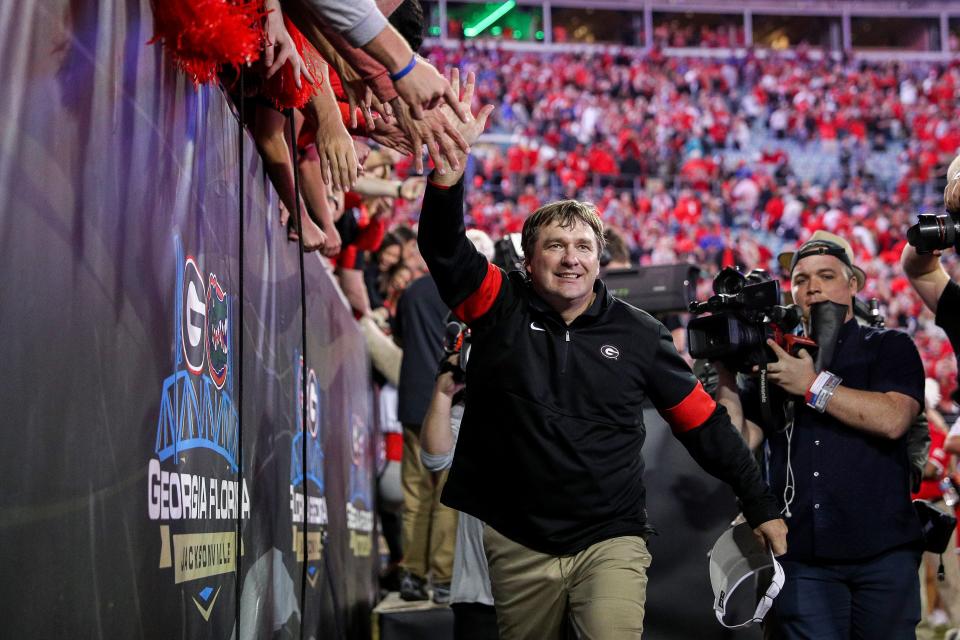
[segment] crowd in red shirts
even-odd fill
[[[439,67],[454,65],[478,73],[477,101],[497,103],[491,128],[493,144],[475,147],[467,205],[470,222],[495,237],[519,231],[526,216],[541,204],[563,196],[595,201],[608,224],[622,231],[638,265],[685,261],[701,264],[710,271],[729,264],[777,271],[774,258],[779,250],[801,241],[820,228],[848,237],[869,277],[864,296],[880,298],[888,323],[914,332],[932,375],[950,392],[954,366],[949,346],[906,282],[898,263],[906,231],[920,209],[940,209],[944,169],[960,148],[960,128],[954,124],[960,89],[960,65],[813,59],[804,55],[729,60],[665,57],[655,51],[644,57],[611,54],[543,54],[462,48],[429,52]],[[800,153],[836,167],[828,179],[815,179],[795,170],[790,153]],[[881,153],[895,162],[895,179],[870,173],[868,158]],[[397,209],[397,219],[415,220],[416,205]]]

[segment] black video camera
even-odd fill
[[[917,252],[921,254],[928,254],[935,250],[943,250],[952,247],[960,249],[960,213],[948,213],[941,214],[919,214],[918,223],[908,229],[907,234],[908,243],[916,248]]]
[[[458,383],[465,382],[466,369],[471,348],[470,330],[468,326],[450,316],[448,320],[443,343],[443,355],[437,376],[449,371],[453,373],[454,381]],[[455,363],[448,362],[452,355],[458,355]]]
[[[811,340],[790,333],[801,323],[802,315],[797,305],[781,306],[780,283],[758,268],[745,276],[734,268],[728,267],[718,273],[713,282],[714,295],[705,301],[690,302],[690,311],[696,315],[710,312],[709,316],[695,318],[689,322],[687,329],[687,342],[690,355],[697,359],[720,360],[731,370],[750,372],[755,365],[763,365],[778,359],[766,343],[767,338],[772,339],[786,351],[796,356],[801,347],[815,356],[816,344]]]

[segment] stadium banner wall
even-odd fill
[[[0,584],[0,636],[14,638],[309,638],[364,637],[368,632],[377,553],[373,523],[374,427],[368,365],[361,335],[320,258],[306,256],[307,351],[302,358],[300,273],[297,249],[278,222],[276,201],[249,136],[240,160],[238,118],[218,87],[196,88],[170,65],[153,38],[152,17],[147,0],[23,2],[8,3],[0,14],[0,46],[8,70],[0,97],[0,273],[0,364],[0,489],[0,534],[4,576]],[[244,176],[243,261],[240,265],[240,172]],[[304,370],[308,380],[306,397],[299,381]]]

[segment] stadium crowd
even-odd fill
[[[282,203],[276,217],[307,250],[322,251],[367,335],[378,373],[387,465],[397,483],[402,457],[404,495],[380,507],[391,560],[389,587],[401,587],[413,600],[425,596],[425,573],[434,573],[434,599],[449,600],[452,538],[449,522],[440,542],[425,540],[443,508],[423,466],[407,474],[411,456],[420,457],[414,441],[427,406],[411,411],[408,354],[426,339],[414,322],[433,302],[416,282],[430,276],[416,244],[425,168],[456,168],[466,143],[452,122],[463,116],[458,94],[438,70],[457,69],[475,93],[473,106],[495,104],[487,131],[467,157],[466,224],[487,234],[470,238],[479,246],[521,231],[525,219],[540,206],[562,197],[594,202],[605,224],[624,237],[632,263],[639,266],[687,262],[703,267],[700,294],[707,294],[712,276],[722,267],[760,268],[782,278],[776,254],[822,230],[847,238],[867,278],[861,297],[878,299],[888,325],[910,332],[923,358],[927,377],[937,383],[936,405],[943,415],[955,415],[956,364],[950,345],[899,267],[907,230],[919,211],[940,209],[946,168],[960,149],[956,105],[960,103],[960,64],[869,62],[843,57],[756,55],[730,59],[669,57],[656,48],[647,53],[521,53],[483,47],[435,48],[415,56],[423,38],[423,15],[417,0],[381,0],[373,10],[391,24],[366,16],[351,22],[339,14],[343,3],[291,3],[267,2],[262,34],[267,52],[250,73],[224,67],[218,74],[246,120]],[[663,27],[657,31],[661,45],[728,46],[725,29],[694,34]],[[305,10],[306,5],[328,5],[322,20]],[[948,257],[949,274],[960,279],[960,263]],[[427,556],[445,547],[441,568]],[[180,61],[200,81],[210,76]],[[405,585],[399,584],[399,563],[406,562]],[[407,509],[401,525],[396,506],[402,501]],[[417,374],[428,379],[428,397],[434,369]],[[429,522],[407,522],[419,512]],[[402,337],[403,350],[389,337]]]
[[[960,148],[960,132],[953,126],[960,89],[960,66],[756,56],[732,60],[666,58],[654,52],[645,58],[604,53],[590,55],[521,53],[469,48],[429,51],[440,67],[452,65],[477,72],[479,101],[499,101],[490,126],[510,141],[474,149],[473,190],[467,193],[469,222],[496,237],[519,231],[527,214],[556,197],[574,197],[595,202],[607,223],[623,234],[638,265],[689,261],[706,267],[705,282],[721,266],[735,264],[745,269],[764,268],[778,274],[773,258],[782,245],[803,240],[820,228],[851,237],[856,252],[871,277],[863,295],[880,299],[889,325],[914,332],[930,373],[949,392],[954,386],[952,352],[898,269],[906,229],[919,211],[939,209],[947,165]],[[870,159],[880,154],[897,173],[874,174]],[[807,161],[832,165],[832,171],[793,165],[791,150]],[[396,220],[416,220],[417,206],[397,207]]]

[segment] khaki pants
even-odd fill
[[[510,540],[489,526],[484,526],[484,539],[501,640],[544,640],[561,639],[567,616],[582,640],[640,639],[642,633],[647,579],[646,572],[652,561],[644,540],[637,536],[617,537],[597,543],[572,556],[555,556],[539,553]]]
[[[434,583],[450,583],[452,576],[454,551],[456,539],[457,511],[440,504],[440,495],[447,476],[446,470],[436,475],[429,471],[421,464],[419,434],[404,425],[403,434],[403,450],[401,468],[401,478],[404,502],[402,541],[404,558],[401,564],[407,570],[421,577],[427,577],[429,572]]]

